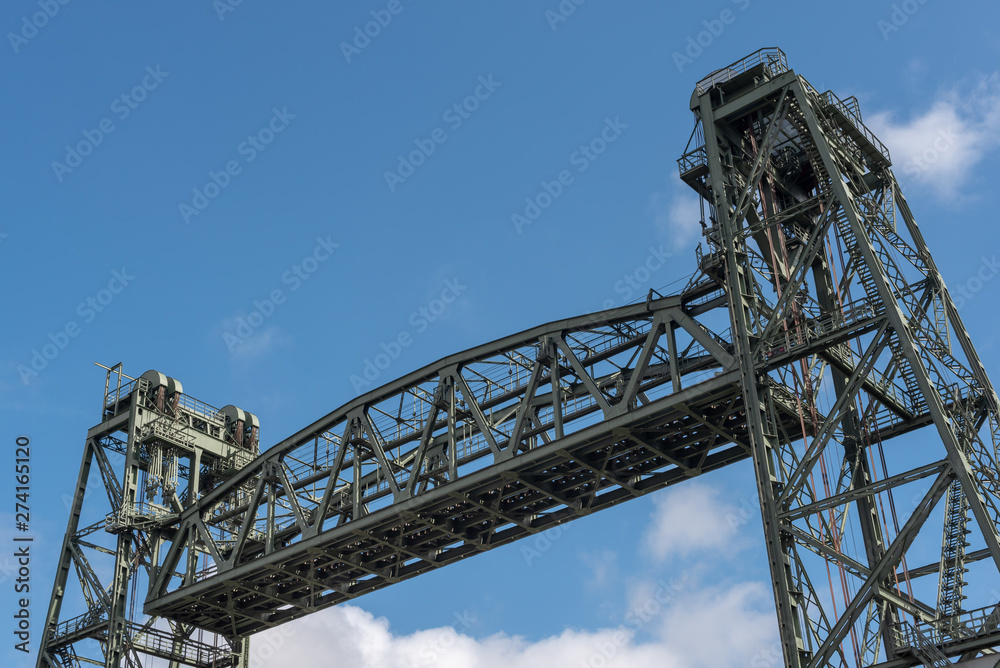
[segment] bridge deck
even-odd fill
[[[383,509],[298,544],[295,550],[272,552],[226,573],[225,579],[212,578],[157,599],[145,611],[225,634],[253,633],[497,547],[588,514],[749,457],[737,372],[729,372],[616,420],[597,425],[442,486],[416,498]],[[713,417],[736,401],[725,425],[738,443],[711,429],[691,413]],[[789,430],[799,429],[798,417],[788,414]]]

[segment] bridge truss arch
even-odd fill
[[[90,431],[38,665],[79,666],[81,642],[99,645],[98,665],[140,664],[143,655],[164,657],[180,665],[245,665],[250,635],[735,462],[753,462],[784,661],[788,667],[943,665],[993,652],[1000,641],[1000,604],[968,610],[967,592],[1000,574],[1000,420],[997,397],[891,169],[890,153],[864,124],[857,101],[819,92],[790,68],[779,49],[764,49],[699,81],[691,101],[696,126],[679,165],[682,179],[702,197],[705,248],[698,247],[698,272],[679,294],[550,323],[440,360],[348,403],[262,453],[256,446],[257,418],[233,406],[217,410],[185,395],[179,385],[155,371],[124,383],[120,367],[109,372],[101,423]],[[94,462],[111,509],[101,526],[78,526]],[[66,618],[60,610],[74,569],[81,585],[84,614]],[[103,586],[86,552],[114,563],[114,583]],[[917,554],[931,539],[941,558],[922,564]],[[118,542],[112,550],[91,539],[101,528]],[[120,479],[106,454],[111,450],[125,458]],[[136,612],[137,581],[145,593]]]

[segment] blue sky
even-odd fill
[[[33,616],[41,621],[67,512],[60,497],[74,482],[86,430],[95,423],[104,375],[92,362],[123,363],[131,376],[153,367],[183,381],[186,392],[213,405],[235,404],[259,414],[266,447],[367,390],[448,354],[540,323],[622,304],[683,279],[695,269],[696,202],[674,175],[693,123],[687,103],[697,79],[766,45],[784,48],[791,66],[820,89],[859,97],[866,119],[892,151],[898,176],[950,289],[965,289],[961,312],[990,374],[1000,373],[995,311],[997,285],[970,282],[1000,247],[991,187],[1000,175],[1000,9],[995,3],[889,2],[790,3],[748,0],[683,3],[593,0],[490,3],[398,1],[328,3],[204,0],[175,4],[8,0],[0,10],[0,67],[7,92],[3,171],[0,180],[0,257],[8,313],[0,347],[0,407],[5,444],[26,433],[34,443],[33,528],[42,547],[34,566]],[[370,665],[405,665],[392,657],[429,651],[443,662],[486,655],[541,663],[572,648],[584,662],[606,641],[640,665],[664,658],[677,666],[724,665],[769,651],[772,606],[762,556],[750,468],[737,467],[574,523],[563,534],[500,550],[359,600],[358,606],[303,623],[369,638],[383,652]],[[731,649],[683,647],[696,631],[710,646],[714,637],[696,624],[722,616],[757,632],[736,638]],[[516,222],[547,185],[560,193],[529,225]],[[613,139],[599,156],[578,150],[601,134]],[[385,369],[372,366],[378,354],[407,340]],[[651,276],[638,271],[650,257],[670,257]],[[385,24],[367,42],[356,34],[379,17]],[[644,620],[631,615],[653,600],[658,608]],[[28,665],[4,645],[8,665]],[[358,652],[347,640],[329,651]],[[286,665],[262,655],[262,666]],[[13,519],[4,513],[4,540]]]

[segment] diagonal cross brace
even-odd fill
[[[935,480],[909,519],[889,546],[883,556],[872,569],[871,573],[859,589],[810,662],[808,668],[822,668],[827,665],[827,660],[844,639],[868,603],[878,592],[881,583],[891,578],[898,564],[935,506],[947,489],[954,477],[954,469],[949,465]]]

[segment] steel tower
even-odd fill
[[[355,399],[257,456],[255,418],[231,406],[219,411],[182,395],[179,384],[152,371],[129,383],[106,388],[102,423],[90,431],[38,666],[76,666],[72,648],[87,638],[101,646],[97,665],[117,666],[150,654],[188,665],[246,665],[249,635],[735,462],[750,460],[755,473],[784,663],[790,668],[940,666],[990,653],[1000,644],[1000,605],[995,588],[1000,581],[999,402],[891,170],[890,154],[863,122],[856,100],[819,92],[789,68],[780,49],[764,49],[699,81],[690,103],[696,122],[679,172],[701,196],[706,249],[698,251],[698,271],[680,294],[547,324],[446,358]],[[101,528],[117,538],[114,583],[104,588],[81,556]],[[112,507],[107,519],[81,531],[79,520],[93,460]],[[70,568],[76,567],[86,613],[62,621],[61,607]],[[107,451],[125,454],[124,482],[115,480]],[[149,591],[129,589],[139,572]]]
[[[83,665],[142,667],[147,656],[166,659],[172,668],[181,665],[209,668],[247,664],[248,640],[235,635],[211,634],[182,623],[145,615],[138,609],[148,587],[150,570],[170,533],[157,530],[195,503],[200,495],[249,463],[258,453],[258,418],[231,405],[219,410],[183,394],[181,382],[152,370],[135,379],[123,375],[120,363],[107,371],[101,423],[89,430],[47,615],[37,665],[73,668]],[[182,567],[185,577],[193,581],[200,564],[194,551]],[[72,615],[63,614],[64,600],[76,609]]]
[[[701,257],[701,267],[725,284],[733,330],[732,341],[748,406],[747,418],[785,662],[789,666],[904,664],[947,665],[947,656],[973,656],[977,648],[996,643],[1000,607],[966,611],[963,592],[973,560],[989,560],[979,586],[994,582],[1000,557],[997,535],[1000,508],[998,399],[893,174],[888,150],[863,123],[857,100],[819,92],[789,69],[780,49],[764,49],[699,81],[691,103],[697,124],[681,164],[682,178],[701,195],[708,210],[709,254]],[[943,542],[938,563],[910,570],[907,557],[932,511],[943,504]],[[783,433],[771,400],[773,382],[794,390],[802,425],[798,433]],[[932,481],[911,509],[891,492],[919,476]],[[921,435],[884,447],[887,438],[919,430]],[[937,574],[937,591],[915,580]],[[837,569],[823,592],[821,570]],[[972,540],[980,550],[966,553]]]

